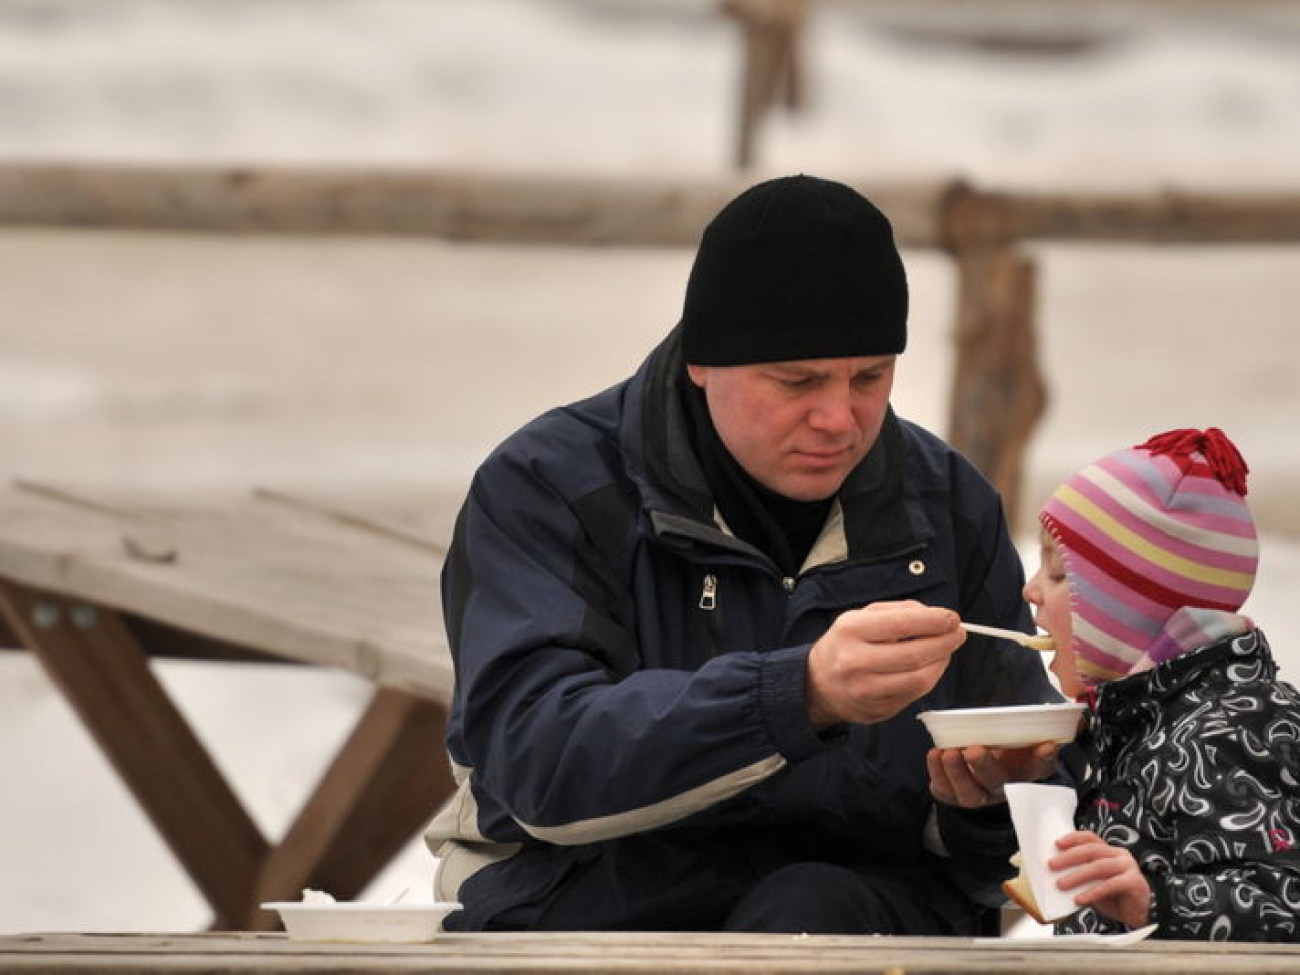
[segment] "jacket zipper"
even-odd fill
[[[713,573],[708,573],[704,576],[701,596],[698,605],[701,610],[711,612],[715,610],[717,605],[717,578]]]
[[[703,580],[702,589],[698,605],[699,609],[707,613],[707,627],[711,654],[715,656],[722,652],[723,642],[723,626],[722,615],[718,610],[718,583],[717,576],[712,573],[706,573]]]

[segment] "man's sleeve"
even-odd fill
[[[802,703],[806,647],[766,653],[738,652],[718,655],[697,670],[646,667],[627,619],[632,597],[608,556],[585,543],[576,515],[527,463],[496,464],[471,490],[444,573],[444,598],[458,676],[450,742],[455,760],[473,771],[474,784],[510,817],[519,833],[492,837],[504,841],[528,835],[556,844],[584,844],[657,828],[709,812],[755,786],[807,751],[827,747],[815,734]]]

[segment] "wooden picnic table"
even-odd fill
[[[0,634],[37,656],[214,910],[213,929],[271,930],[279,919],[257,906],[264,900],[296,899],[308,885],[351,899],[416,835],[452,788],[442,737],[453,677],[441,619],[438,576],[458,497],[448,493],[366,502],[263,489],[205,498],[182,498],[18,483],[0,490]],[[164,656],[306,664],[343,669],[374,683],[372,699],[284,836],[274,843],[262,833],[154,671],[149,658]]]
[[[405,972],[522,975],[591,975],[613,973],[680,975],[807,975],[811,973],[894,975],[991,975],[1011,972],[1038,975],[1214,975],[1294,972],[1300,969],[1300,945],[1148,941],[1125,948],[1001,940],[809,935],[761,935],[681,933],[530,933],[526,934],[444,934],[431,943],[418,945],[296,943],[274,934],[49,934],[0,937],[0,970],[13,975],[98,972],[149,975],[238,975],[242,973],[290,973],[294,975]]]

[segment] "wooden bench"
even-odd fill
[[[210,904],[216,929],[268,930],[279,921],[256,906],[264,900],[296,899],[305,885],[325,889],[342,899],[356,896],[419,830],[452,787],[441,738],[453,680],[441,619],[438,576],[455,504],[451,497],[357,503],[256,490],[237,496],[182,501],[19,484],[0,491],[0,629],[39,659]],[[149,664],[151,656],[294,662],[347,670],[375,684],[373,698],[291,826],[277,843],[265,838]]]
[[[1101,972],[1159,975],[1259,975],[1300,970],[1300,945],[1145,941],[1128,949],[1060,942],[1052,945],[966,939],[695,933],[542,933],[534,934],[447,934],[426,945],[293,943],[281,935],[100,935],[58,934],[0,937],[0,969],[9,975],[108,972],[148,975],[236,975],[262,973],[355,975],[406,972],[437,973],[500,973],[504,975],[602,975],[608,973],[682,975],[810,975],[824,973],[871,975],[1007,975],[1096,975]]]

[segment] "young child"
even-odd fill
[[[1075,474],[1056,491],[1041,512],[1041,567],[1024,588],[1039,625],[1053,636],[1057,650],[1051,666],[1064,692],[1092,705],[1077,743],[1087,764],[1078,783],[1077,831],[1058,841],[1059,854],[1050,862],[1064,891],[1101,880],[1075,898],[1082,910],[1057,924],[1058,933],[1110,932],[1157,922],[1157,938],[1294,942],[1300,929],[1300,693],[1276,679],[1277,669],[1263,634],[1238,612],[1253,586],[1259,552],[1254,524],[1245,502],[1247,465],[1222,431],[1212,428],[1161,433],[1138,447],[1117,451]]]

